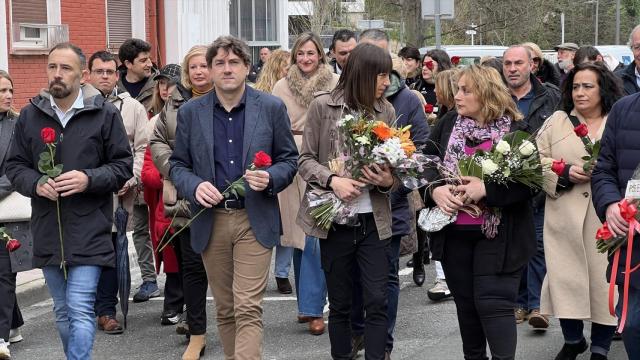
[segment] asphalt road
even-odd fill
[[[415,286],[411,279],[411,269],[402,269],[400,303],[396,331],[396,339],[392,359],[425,359],[458,360],[463,358],[454,305],[450,300],[439,303],[430,302],[426,296],[426,291],[436,273],[432,264],[427,269],[428,280],[422,288]],[[160,326],[160,316],[162,309],[162,299],[154,299],[148,302],[139,304],[131,303],[129,309],[129,327],[123,335],[108,335],[98,332],[94,347],[94,359],[100,360],[115,359],[147,360],[168,359],[179,359],[186,346],[186,338],[176,334],[173,326]],[[296,319],[296,302],[294,297],[279,294],[272,277],[265,296],[264,311],[264,359],[282,359],[301,360],[330,359],[329,351],[330,347],[328,335],[314,336],[308,334],[306,324],[297,324]],[[22,308],[25,321],[22,331],[25,340],[10,347],[15,360],[45,360],[65,359],[54,324],[51,300],[43,300]],[[536,360],[552,360],[563,345],[561,332],[558,322],[554,320],[550,329],[544,332],[533,332],[526,323],[519,326],[517,359]],[[224,359],[213,317],[214,303],[210,299],[207,303],[208,319],[208,343],[204,359]],[[621,342],[614,342],[609,359],[618,360],[627,359]],[[140,282],[138,273],[134,268],[133,281]],[[586,353],[577,359],[587,360],[590,356]],[[400,263],[403,267],[407,258]]]

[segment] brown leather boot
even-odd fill
[[[206,344],[206,335],[191,335],[190,338],[189,344],[182,357],[182,360],[196,360],[200,359],[200,357],[204,355]]]
[[[310,319],[309,326],[309,330],[312,335],[321,335],[323,334],[325,330],[325,326],[323,317],[315,317]]]

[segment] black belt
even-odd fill
[[[231,209],[243,209],[245,208],[245,204],[243,199],[227,199],[222,201],[215,206],[215,208],[220,208],[228,210]]]

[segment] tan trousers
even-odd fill
[[[214,209],[213,229],[209,243],[202,256],[208,279],[216,304],[217,325],[226,360],[262,360],[262,346],[263,332],[262,315],[263,311],[262,302],[268,279],[272,249],[266,249],[257,241],[251,228],[246,210],[236,210]]]

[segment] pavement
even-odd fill
[[[404,266],[408,257],[401,259],[400,281],[401,288],[392,359],[417,359],[462,360],[462,350],[454,302],[449,300],[436,303],[427,300],[426,291],[434,281],[435,271],[433,264],[426,266],[427,280],[422,288],[412,282],[412,269]],[[93,359],[99,360],[124,359],[146,360],[169,359],[180,359],[187,344],[185,337],[176,334],[173,326],[160,326],[160,317],[163,297],[159,297],[144,303],[129,303],[129,327],[123,335],[107,335],[98,331],[95,341]],[[297,308],[295,295],[283,295],[278,293],[274,278],[270,277],[264,300],[264,360],[317,360],[331,359],[328,332],[320,336],[313,336],[308,333],[306,325],[296,323]],[[10,346],[14,360],[64,359],[52,312],[52,304],[40,270],[33,270],[18,275],[18,296],[25,323],[21,330],[25,340]],[[552,319],[550,328],[546,331],[534,331],[525,323],[518,326],[518,347],[516,359],[535,360],[552,360],[563,345],[561,329],[557,320]],[[215,305],[209,293],[207,301],[207,347],[203,359],[224,359],[214,320]],[[132,296],[141,281],[134,248],[130,242],[130,256],[132,272]],[[622,342],[615,340],[608,358],[614,360],[627,359]],[[586,352],[577,359],[586,360],[590,357]],[[585,337],[589,338],[588,324],[585,328]],[[164,278],[160,275],[158,282],[162,287]],[[365,359],[362,352],[358,360]],[[325,306],[325,320],[328,314]]]

